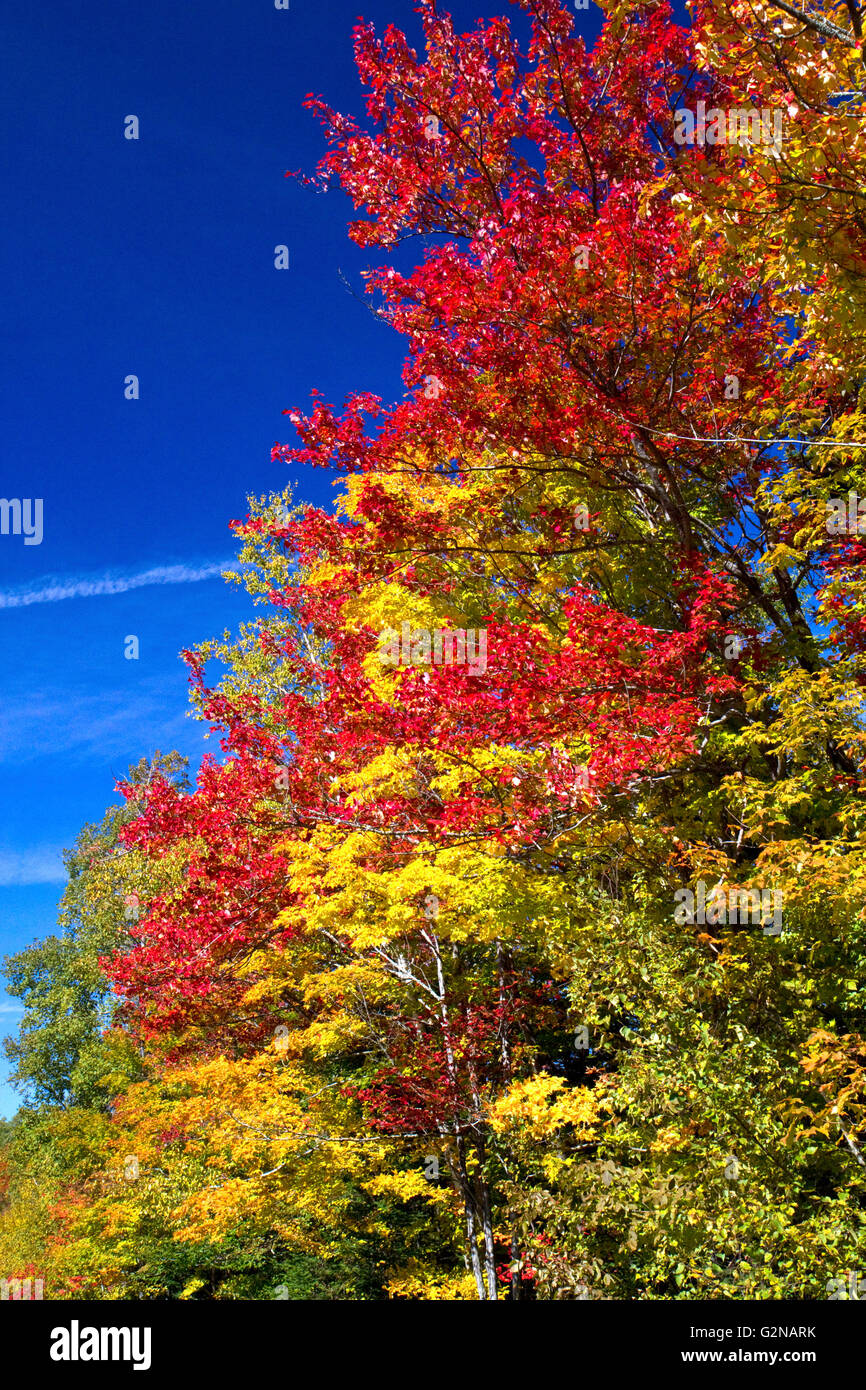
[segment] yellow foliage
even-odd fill
[[[518,1129],[525,1138],[542,1139],[566,1125],[578,1127],[585,1138],[593,1137],[597,1131],[602,1103],[596,1092],[586,1087],[568,1087],[562,1079],[546,1074],[542,1074],[514,1084],[490,1107],[489,1116],[492,1129],[501,1136]]]
[[[407,1201],[416,1197],[424,1197],[429,1205],[442,1205],[449,1201],[451,1195],[449,1189],[436,1186],[423,1176],[423,1173],[416,1169],[402,1172],[384,1173],[362,1183],[362,1187],[371,1194],[389,1196],[401,1201]]]
[[[471,1274],[459,1275],[443,1275],[426,1271],[412,1262],[386,1282],[386,1287],[390,1297],[429,1301],[467,1300],[476,1302],[478,1297],[475,1281]]]

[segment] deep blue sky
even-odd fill
[[[116,6],[101,0],[9,0],[0,18],[3,219],[0,237],[5,306],[0,497],[44,500],[44,540],[26,547],[21,536],[0,537],[0,955],[52,932],[63,879],[61,854],[84,822],[99,820],[127,766],[156,749],[179,748],[197,763],[204,748],[200,727],[187,717],[186,672],[177,652],[245,617],[245,600],[219,578],[124,587],[147,571],[208,569],[232,558],[228,520],[245,514],[245,496],[285,487],[290,473],[268,457],[273,441],[292,437],[282,409],[307,404],[312,387],[337,404],[352,390],[371,390],[391,401],[401,395],[402,342],[343,288],[339,270],[360,290],[360,270],[377,261],[346,238],[349,203],[335,188],[323,195],[284,178],[285,169],[312,168],[325,149],[319,123],[301,105],[307,91],[361,115],[361,91],[352,59],[351,28],[359,13],[379,26],[393,22],[420,37],[410,0],[291,0],[290,12],[275,10],[272,0],[127,0]],[[505,8],[503,0],[458,0],[448,7],[462,29]],[[122,581],[119,592],[21,603],[49,588],[75,591],[106,578]],[[324,502],[332,496],[330,479],[308,473],[298,479],[298,496]],[[17,1007],[0,991],[0,1033],[11,1030]],[[0,1084],[0,1113],[13,1114],[18,1098]],[[291,269],[274,269],[274,246],[290,248]],[[140,377],[140,400],[124,400],[124,378]],[[126,635],[140,637],[140,660],[123,658]],[[140,140],[124,139],[124,117],[139,116]],[[597,31],[599,11],[579,16],[588,35]]]

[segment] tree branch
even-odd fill
[[[769,4],[816,31],[824,37],[840,41],[849,47],[858,47],[856,39],[825,19],[807,14],[780,0],[768,0]],[[848,7],[854,21],[855,12],[849,3]],[[857,33],[858,19],[854,26]]]
[[[845,0],[846,6],[850,15],[853,29],[855,35],[858,40],[862,38],[862,27],[860,9],[857,0]]]

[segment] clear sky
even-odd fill
[[[361,116],[361,91],[352,59],[351,28],[359,13],[380,28],[390,21],[420,38],[411,0],[290,0],[290,11],[276,10],[272,0],[124,0],[54,0],[50,6],[18,1],[0,14],[3,219],[0,225],[0,265],[5,303],[0,497],[43,500],[43,541],[28,545],[21,534],[0,537],[0,954],[52,932],[64,876],[60,857],[83,823],[100,819],[119,777],[145,754],[177,748],[197,763],[206,745],[188,710],[182,648],[234,626],[246,615],[244,599],[217,574],[234,552],[227,521],[245,514],[245,496],[281,489],[291,478],[285,465],[270,463],[271,444],[292,438],[283,408],[306,405],[313,387],[336,405],[352,390],[370,390],[392,401],[402,396],[403,343],[345,289],[340,271],[360,293],[360,271],[377,260],[345,236],[351,206],[336,188],[323,195],[284,178],[286,168],[311,170],[325,148],[320,126],[301,104],[308,91]],[[458,0],[446,6],[462,29],[505,8],[504,0]],[[331,479],[308,471],[296,479],[299,497],[325,503],[331,496]],[[11,1030],[19,1007],[0,991],[0,1033]],[[0,1082],[0,1114],[13,1114],[18,1098]],[[276,245],[289,246],[290,269],[274,269]],[[139,638],[139,660],[124,659],[125,637]],[[125,379],[138,376],[140,399],[125,400]],[[139,117],[139,140],[123,135],[128,115]],[[592,7],[581,23],[596,33],[600,13]]]

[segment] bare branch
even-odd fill
[[[835,39],[852,48],[858,46],[855,38],[833,24],[821,17],[810,15],[799,10],[781,0],[767,0],[770,5],[784,12],[793,18],[811,28],[826,38]]]

